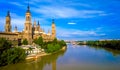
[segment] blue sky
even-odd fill
[[[32,23],[35,19],[37,21],[39,20],[41,28],[43,28],[47,33],[48,29],[51,29],[51,21],[54,17],[57,30],[57,38],[67,40],[88,40],[113,39],[120,39],[120,8],[120,0],[43,0],[29,0],[31,15],[32,13]],[[0,0],[0,31],[4,31],[5,19],[7,11],[10,10],[11,16],[12,31],[16,25],[17,26],[19,31],[22,31],[24,27],[25,17],[25,15],[28,3],[28,0]]]

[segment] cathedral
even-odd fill
[[[44,30],[40,27],[39,20],[38,22],[34,21],[32,25],[31,18],[32,17],[31,14],[30,9],[29,5],[28,5],[26,13],[25,18],[26,19],[24,24],[24,28],[22,32],[18,32],[17,27],[18,26],[15,26],[14,31],[13,33],[11,30],[12,29],[11,22],[11,18],[9,10],[7,13],[5,27],[5,31],[4,32],[0,32],[0,38],[4,38],[11,41],[20,41],[20,42],[24,40],[25,39],[27,39],[28,43],[28,44],[32,44],[34,39],[36,39],[40,37],[41,37],[44,39],[42,40],[46,42],[54,40],[56,36],[56,27],[53,19],[52,22],[51,29],[52,27],[51,32],[49,29],[47,34],[46,32],[45,34]]]

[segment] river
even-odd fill
[[[67,44],[67,49],[64,51],[60,51],[51,55],[40,57],[38,59],[24,62],[19,63],[15,64],[8,65],[3,67],[0,67],[0,70],[120,70],[120,51],[113,50],[109,49],[102,48],[89,46],[85,45],[77,45]]]

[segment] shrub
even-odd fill
[[[21,48],[17,47],[18,48],[15,47],[13,48],[11,48],[4,51],[0,56],[1,60],[0,61],[0,66],[11,64],[13,63],[13,64],[21,61],[25,59],[26,57],[25,50]]]
[[[22,44],[27,45],[28,45],[28,43],[27,39],[24,39],[22,43]]]

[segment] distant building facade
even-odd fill
[[[36,23],[35,19],[32,26],[31,17],[30,7],[28,5],[26,13],[25,18],[26,19],[24,24],[24,28],[22,32],[18,32],[17,27],[16,25],[13,33],[11,30],[12,29],[11,22],[11,18],[9,10],[7,13],[5,27],[5,31],[4,32],[0,32],[0,38],[7,38],[5,39],[13,41],[17,41],[21,40],[22,42],[23,39],[27,39],[28,43],[31,44],[32,44],[33,40],[38,38],[41,37],[44,39],[42,40],[46,42],[54,40],[56,36],[56,26],[54,22],[54,20],[52,20],[52,25],[51,26],[52,30],[50,31],[49,29],[47,34],[46,32],[45,34],[44,30],[40,27],[39,21]]]

